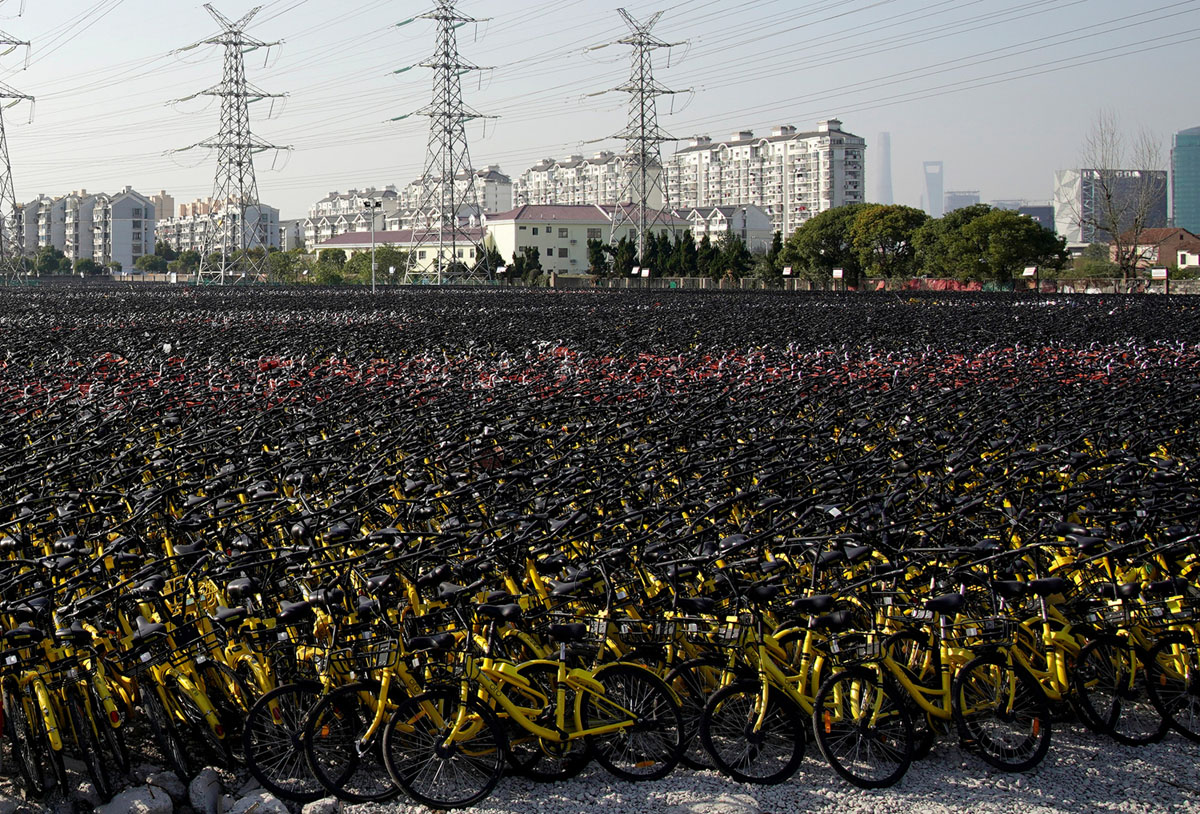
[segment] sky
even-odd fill
[[[782,123],[808,130],[832,116],[866,140],[868,197],[876,192],[879,133],[890,132],[895,202],[920,205],[923,161],[944,161],[946,190],[979,190],[983,199],[1050,200],[1055,170],[1079,165],[1084,140],[1101,111],[1112,111],[1131,138],[1145,128],[1160,145],[1165,169],[1173,133],[1200,124],[1193,85],[1200,69],[1200,0],[625,0],[624,8],[637,19],[664,12],[653,33],[674,46],[655,52],[655,78],[679,94],[659,99],[659,124],[676,138],[707,134],[718,140],[747,128],[761,134]],[[194,145],[219,132],[219,103],[210,97],[186,98],[220,83],[223,51],[214,46],[187,47],[219,33],[219,24],[195,0],[28,0],[0,0],[0,31],[30,44],[0,57],[2,91],[35,97],[3,109],[17,199],[132,188],[147,195],[165,190],[181,203],[212,194],[217,156]],[[433,79],[420,64],[434,50],[434,22],[413,18],[429,10],[433,0],[263,0],[246,33],[280,45],[246,55],[247,78],[263,92],[285,95],[251,105],[252,130],[260,140],[290,150],[264,151],[255,158],[260,197],[287,218],[303,217],[313,203],[331,191],[406,184],[420,176],[425,159],[428,120],[413,114],[429,101]],[[611,44],[628,32],[615,6],[590,0],[460,0],[459,11],[480,20],[457,30],[462,58],[486,69],[463,77],[464,100],[479,112],[497,117],[467,126],[474,166],[498,165],[513,178],[542,159],[623,147],[609,136],[625,128],[628,97],[604,92],[628,80],[630,48]],[[236,20],[255,6],[247,0],[213,0],[218,11]]]

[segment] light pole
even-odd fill
[[[372,294],[376,294],[376,264],[375,241],[375,210],[381,208],[381,201],[372,201],[364,202],[363,206],[368,212],[370,219],[371,241],[371,286]]]

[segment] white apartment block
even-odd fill
[[[589,271],[587,244],[589,240],[600,240],[606,243],[616,243],[623,237],[635,239],[635,230],[630,228],[627,234],[612,235],[612,220],[615,207],[575,205],[524,205],[506,213],[497,214],[487,219],[487,235],[507,264],[515,254],[526,247],[538,248],[542,270],[548,272],[584,274]],[[685,219],[669,215],[654,229],[665,232],[674,229],[680,232],[690,227]]]
[[[478,170],[473,173],[478,205],[485,215],[510,211],[514,205],[514,185],[512,179],[501,171],[499,165],[490,165],[485,169]],[[419,178],[403,189],[400,194],[400,209],[406,213],[415,212],[421,205],[426,188]],[[455,179],[456,196],[460,197],[466,194],[467,186],[472,177],[464,172],[457,175]]]
[[[379,191],[373,187],[363,190],[351,189],[347,193],[331,192],[324,198],[316,202],[309,211],[308,217],[301,222],[300,230],[305,246],[312,248],[342,234],[371,231],[371,212],[374,212],[376,231],[386,228],[387,219],[397,213],[401,206],[401,196],[394,185],[389,185]],[[378,208],[372,205],[377,202]]]
[[[675,211],[677,216],[688,221],[694,240],[698,243],[706,236],[715,244],[725,233],[738,238],[753,252],[765,253],[769,250],[774,237],[774,227],[770,216],[759,207],[752,205],[711,207],[686,211]]]
[[[191,251],[201,252],[208,251],[233,250],[237,243],[238,216],[235,208],[230,209],[232,216],[227,218],[222,212],[220,204],[209,199],[180,205],[180,216],[158,222],[156,238],[178,252]],[[260,205],[246,207],[244,228],[246,248],[280,248],[281,233],[278,209],[260,203]],[[209,241],[209,233],[212,229],[218,232]]]
[[[630,195],[622,195],[628,187],[632,171],[625,166],[623,157],[612,152],[605,151],[588,158],[576,154],[562,160],[547,158],[521,175],[516,186],[517,205],[610,206],[628,202]],[[651,195],[647,205],[660,210],[664,205],[660,180],[661,167],[652,173]]]
[[[43,246],[52,246],[63,252],[72,262],[87,258],[103,265],[118,263],[124,269],[131,269],[139,256],[153,253],[156,218],[156,209],[149,199],[128,187],[116,194],[89,194],[85,189],[54,199],[43,195],[23,207],[22,213],[26,252],[32,254]]]
[[[833,119],[819,123],[816,132],[799,132],[792,126],[775,127],[770,136],[757,137],[750,131],[735,133],[728,141],[715,142],[707,136],[694,138],[667,162],[667,191],[671,206],[681,210],[750,205],[758,206],[770,216],[774,230],[788,235],[814,215],[836,207],[865,202],[865,140],[842,130],[841,121]]]

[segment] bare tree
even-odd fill
[[[1145,128],[1131,139],[1123,132],[1114,112],[1106,111],[1098,114],[1082,150],[1079,195],[1073,195],[1073,215],[1093,243],[1107,239],[1111,247],[1110,255],[1126,282],[1135,274],[1140,261],[1145,259],[1139,247],[1145,229],[1166,226],[1165,193],[1167,179],[1158,139]]]

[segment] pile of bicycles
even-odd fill
[[[567,780],[594,762],[622,780],[656,780],[683,766],[716,769],[741,782],[782,783],[796,772],[810,741],[836,774],[863,788],[891,786],[941,741],[952,740],[1000,771],[1028,771],[1049,753],[1054,727],[1078,725],[1123,744],[1149,744],[1172,732],[1200,741],[1198,438],[1191,423],[1200,355],[1198,314],[1181,302],[927,298],[741,295],[659,297],[647,293],[403,292],[375,301],[351,294],[192,293],[1,294],[7,354],[0,367],[0,692],[15,771],[31,796],[68,788],[66,756],[80,759],[102,798],[116,791],[144,737],[182,778],[206,764],[247,767],[265,788],[289,800],[385,801],[401,794],[438,809],[473,805],[508,772],[543,781]]]

